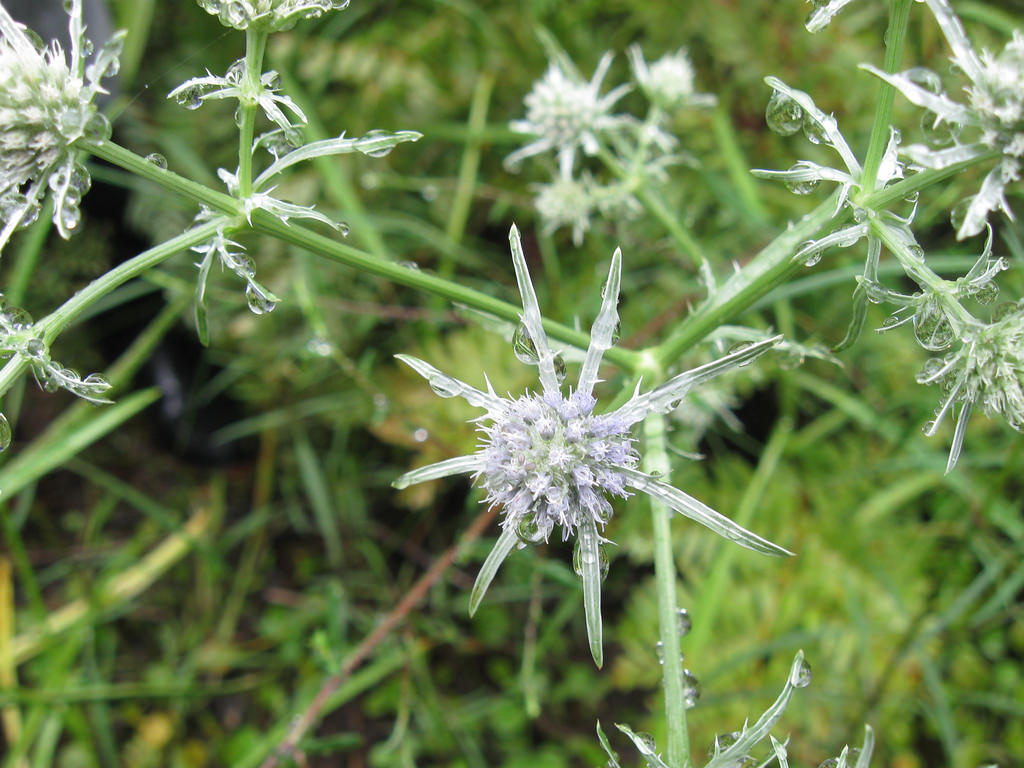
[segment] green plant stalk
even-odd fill
[[[687,254],[697,268],[707,260],[703,250],[692,234],[683,224],[680,218],[672,214],[658,196],[642,183],[638,183],[638,178],[623,166],[616,157],[602,146],[597,155],[611,172],[626,183],[629,189],[644,206],[647,211],[663,226],[683,253]]]
[[[252,194],[253,166],[253,143],[258,105],[252,97],[260,92],[263,61],[268,35],[265,31],[261,31],[259,24],[246,28],[246,42],[245,69],[243,91],[250,99],[240,100],[239,107],[241,118],[239,129],[239,165],[238,170],[239,192],[241,198],[247,198]]]
[[[982,325],[960,302],[955,296],[955,284],[939,276],[926,264],[923,258],[919,258],[910,252],[903,241],[892,236],[888,227],[875,216],[871,216],[869,220],[872,233],[877,236],[896,258],[907,275],[922,288],[927,288],[941,304],[947,315],[963,328]]]
[[[96,279],[75,294],[53,312],[36,323],[35,328],[41,332],[44,342],[48,345],[52,344],[62,331],[89,307],[127,281],[145,272],[174,255],[209,239],[217,230],[219,222],[207,222],[153,248],[146,250]],[[0,370],[0,395],[6,392],[29,366],[29,361],[21,355],[14,355]]]
[[[846,216],[833,217],[838,192],[834,192],[811,212],[778,236],[739,271],[734,273],[707,302],[678,324],[668,339],[653,350],[653,356],[660,366],[668,367],[683,353],[698,343],[718,327],[735,319],[775,287],[785,281],[795,272],[806,267],[792,258],[802,243],[816,236],[829,222],[838,227]]]
[[[689,737],[686,721],[686,705],[683,688],[683,672],[678,629],[678,606],[676,598],[676,577],[671,532],[672,513],[667,506],[651,498],[650,503],[652,519],[659,631],[663,657],[662,669],[667,735],[666,761],[670,768],[691,768]],[[670,471],[670,463],[666,448],[665,419],[662,414],[651,414],[644,422],[644,437],[645,445],[643,467],[644,473],[667,477]]]
[[[521,307],[492,297],[484,293],[434,275],[381,259],[337,240],[322,236],[301,225],[285,223],[270,213],[257,209],[251,213],[251,224],[253,229],[305,249],[317,255],[409,287],[446,298],[455,303],[473,308],[512,323],[520,322]],[[124,169],[145,177],[170,190],[244,221],[241,204],[233,198],[166,170],[160,169],[134,153],[109,141],[100,143],[83,141],[82,146],[90,152]],[[585,350],[589,343],[589,335],[553,321],[544,320],[544,328],[550,337]],[[642,361],[640,352],[614,346],[605,353],[604,358],[632,374]],[[0,371],[0,392],[3,392],[3,371]]]
[[[861,190],[874,190],[878,171],[889,139],[891,112],[895,90],[888,82],[881,81],[875,115],[861,177]],[[883,65],[885,72],[894,73],[900,68],[907,29],[911,0],[892,0],[888,27],[884,38],[886,47]]]

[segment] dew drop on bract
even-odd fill
[[[950,221],[952,226],[955,230],[959,230],[963,225],[969,209],[976,196],[970,196],[963,199],[956,204],[951,211],[950,216]]]
[[[560,385],[565,379],[567,374],[566,367],[563,356],[560,354],[554,354],[552,361],[556,380]]]
[[[578,576],[583,577],[583,572],[584,564],[590,564],[592,555],[585,555],[579,539],[577,537],[573,551],[573,569]],[[607,577],[609,571],[610,565],[609,559],[606,551],[603,547],[599,547],[597,551],[598,556],[597,561],[600,572],[600,577],[602,581]]]
[[[789,181],[785,182],[786,186],[793,194],[800,195],[806,195],[811,193],[819,185],[819,180],[815,179],[811,179],[809,180]]]
[[[249,309],[253,314],[260,315],[266,314],[272,312],[275,307],[277,302],[265,294],[253,285],[249,284],[246,289],[245,293]]]
[[[350,226],[345,222],[336,222],[337,227],[338,231],[342,237],[348,237],[350,233]]]
[[[916,381],[921,384],[931,383],[934,378],[944,366],[943,361],[939,358],[933,358],[928,359],[916,376]]]
[[[799,664],[792,674],[790,682],[796,688],[805,688],[810,684],[812,677],[812,672],[810,664],[803,658],[801,658]]]
[[[146,161],[162,170],[167,170],[167,161],[165,157],[158,153],[151,153],[145,157]]]
[[[365,152],[368,157],[375,158],[381,158],[386,156],[391,153],[393,149],[393,145],[389,145],[377,149]],[[384,136],[389,135],[387,131],[380,129],[375,129],[365,133],[364,139],[371,139],[380,136]]]
[[[795,134],[801,127],[804,115],[802,107],[794,100],[780,91],[774,91],[766,107],[766,122],[771,131],[786,136]]]
[[[617,322],[612,332],[611,339],[611,344],[614,345],[620,341],[621,337],[621,322]]]
[[[820,262],[823,253],[820,251],[813,251],[804,256],[803,263],[805,267],[812,267],[816,265]]]
[[[521,518],[516,525],[516,534],[520,541],[527,543],[537,543],[543,540],[544,536],[543,532],[534,515],[528,515]]]
[[[982,285],[973,293],[973,297],[980,303],[984,305],[988,305],[992,303],[998,298],[999,292],[999,288],[994,281],[988,281]]]
[[[802,126],[806,138],[812,143],[816,144],[829,143],[826,131],[820,123],[808,114],[804,118]]]
[[[398,265],[406,269],[415,271],[419,271],[420,267],[416,262],[407,260],[398,262]]]
[[[12,439],[12,431],[9,423],[5,416],[0,412],[0,452],[5,451],[10,446]]]
[[[513,351],[516,357],[521,361],[527,364],[536,365],[540,359],[534,343],[525,324],[520,324],[516,329],[513,335],[512,341]]]
[[[456,385],[447,377],[435,376],[427,380],[428,384],[434,393],[443,398],[450,398],[458,395],[459,391]]]
[[[638,732],[634,734],[639,747],[643,753],[650,754],[655,754],[657,746],[654,737],[650,733],[644,732]]]
[[[659,664],[663,666],[665,662],[665,658],[664,643],[659,640],[655,645],[655,654]]]
[[[930,420],[923,425],[922,426],[922,432],[927,436],[931,436],[934,432],[937,426],[935,420]]]

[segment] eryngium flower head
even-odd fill
[[[955,467],[961,451],[967,424],[972,408],[979,404],[989,418],[999,414],[1014,430],[1024,431],[1024,307],[1010,305],[1009,311],[993,322],[967,331],[959,348],[946,356],[929,359],[917,378],[922,384],[938,384],[946,394],[934,420],[924,426],[925,435],[933,435],[946,413],[960,403],[952,445],[947,465],[947,473]]]
[[[0,243],[1,250],[13,231],[34,221],[48,189],[53,192],[54,208],[53,220],[63,238],[69,237],[80,221],[79,202],[90,186],[90,179],[84,167],[75,160],[73,143],[82,137],[101,140],[109,137],[110,125],[92,103],[96,94],[105,92],[99,84],[102,78],[116,73],[123,33],[114,37],[86,67],[85,59],[91,46],[85,38],[81,17],[81,0],[74,0],[69,7],[69,29],[72,48],[69,60],[57,42],[39,49],[22,26],[0,4],[0,140],[0,216],[3,222]]]
[[[217,16],[222,24],[240,30],[257,25],[269,31],[282,31],[290,29],[301,19],[316,18],[329,11],[345,9],[349,4],[349,0],[197,0],[198,4],[209,13]]]
[[[925,125],[938,141],[952,146],[936,150],[924,145],[912,145],[906,149],[906,155],[923,167],[940,168],[995,150],[1003,155],[985,178],[977,194],[967,199],[954,212],[953,219],[960,239],[981,232],[991,211],[998,209],[1013,218],[1003,192],[1009,183],[1019,180],[1024,149],[1024,33],[1017,29],[1000,54],[994,55],[984,49],[978,54],[973,48],[960,21],[947,0],[923,0],[931,9],[953,53],[952,62],[970,81],[966,87],[967,103],[959,103],[943,92],[941,78],[936,73],[920,67],[901,73],[889,74],[869,65],[861,66],[896,87],[911,102],[928,110]],[[960,134],[965,127],[981,131],[975,143],[961,143]]]
[[[695,93],[695,72],[684,47],[672,54],[666,54],[649,65],[644,59],[640,45],[633,45],[627,50],[634,76],[641,88],[650,100],[659,107],[669,110],[689,106],[714,106],[717,100],[713,94]]]
[[[613,515],[609,497],[626,498],[632,489],[643,492],[728,539],[763,554],[788,555],[788,551],[752,533],[687,494],[637,469],[639,460],[630,429],[651,414],[669,413],[694,386],[734,367],[748,363],[779,341],[780,336],[750,345],[713,362],[678,375],[643,395],[638,390],[622,407],[607,413],[595,413],[594,387],[602,357],[616,339],[618,324],[617,304],[621,275],[621,252],[615,250],[576,389],[563,395],[564,364],[547,340],[537,299],[531,281],[516,227],[509,232],[513,262],[523,305],[522,323],[512,340],[517,357],[538,366],[541,393],[528,392],[519,398],[497,396],[488,381],[486,392],[442,373],[428,363],[408,355],[397,356],[427,380],[434,392],[443,397],[459,396],[487,412],[478,420],[481,439],[476,453],[439,462],[404,474],[392,484],[397,488],[452,475],[470,473],[486,492],[486,503],[502,507],[502,533],[479,573],[469,604],[474,612],[499,567],[514,548],[547,540],[554,527],[560,527],[563,539],[577,535],[574,563],[582,578],[592,654],[600,666],[600,584],[603,566],[600,534]]]
[[[597,136],[604,131],[616,128],[627,122],[628,118],[611,114],[611,110],[616,101],[631,88],[627,85],[619,86],[603,96],[599,94],[602,81],[613,59],[612,53],[605,53],[589,82],[583,80],[578,73],[569,70],[570,62],[551,62],[545,74],[525,97],[526,119],[513,121],[510,126],[514,131],[535,136],[536,140],[506,157],[506,165],[514,168],[525,158],[552,150],[557,152],[560,172],[565,177],[571,177],[577,147],[587,154],[595,154],[599,147]]]

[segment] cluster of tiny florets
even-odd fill
[[[92,110],[91,105],[82,106],[80,99],[83,82],[71,76],[63,51],[55,44],[30,59],[5,41],[0,44],[0,81],[5,84],[0,94],[0,192],[6,194],[38,179],[61,160],[71,140],[80,136]]]
[[[939,383],[948,396],[966,403],[979,405],[989,417],[1000,415],[1015,430],[1024,431],[1024,312],[1018,311],[972,332],[956,352],[943,358],[930,360],[919,378],[930,383]]]
[[[218,17],[222,24],[238,29],[245,29],[255,23],[269,30],[280,31],[291,29],[299,19],[316,18],[329,11],[346,9],[350,0],[197,0],[200,6],[209,13]]]
[[[971,104],[979,113],[988,117],[989,133],[985,138],[992,145],[1002,143],[1017,156],[1024,154],[1024,33],[1017,29],[1002,52],[995,56],[986,51],[981,52],[980,57],[983,69],[981,77],[967,89]]]
[[[695,72],[686,49],[680,49],[674,53],[666,54],[657,60],[649,64],[644,60],[640,46],[632,46],[628,52],[634,77],[644,92],[651,101],[663,109],[674,109],[686,106],[712,106],[716,100],[712,94],[695,93]]]
[[[611,518],[612,508],[605,495],[627,497],[626,481],[618,467],[636,467],[638,459],[629,434],[631,425],[614,414],[593,415],[595,399],[578,391],[564,399],[559,392],[544,395],[529,394],[517,399],[504,401],[504,411],[491,414],[492,423],[481,427],[484,467],[479,474],[490,505],[500,505],[504,511],[503,527],[513,526],[521,539],[532,542],[546,540],[555,524],[562,526],[564,539],[571,535],[586,514],[603,527]]]

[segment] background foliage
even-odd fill
[[[176,766],[255,765],[304,700],[478,513],[478,496],[459,480],[391,492],[388,483],[406,469],[471,449],[470,409],[437,398],[391,357],[404,351],[476,385],[486,369],[498,391],[519,391],[533,376],[496,334],[457,309],[266,240],[246,242],[264,282],[284,301],[271,316],[252,317],[231,275],[211,278],[211,347],[199,348],[189,322],[194,269],[188,254],[116,293],[100,315],[61,340],[61,359],[90,370],[107,368],[165,305],[159,344],[138,353],[138,373],[117,399],[158,390],[100,430],[100,411],[25,385],[4,404],[18,437],[0,469],[4,554],[0,556],[0,612],[21,658],[0,673],[0,703],[20,710],[20,739],[4,746],[3,764]],[[925,358],[906,330],[866,335],[835,364],[812,359],[796,369],[765,357],[729,386],[739,430],[718,417],[701,437],[680,424],[674,440],[707,460],[678,460],[673,483],[800,555],[782,563],[730,548],[701,528],[676,520],[680,599],[695,620],[683,650],[704,691],[689,720],[696,751],[762,710],[780,689],[795,650],[803,647],[816,675],[785,715],[793,765],[814,765],[873,725],[879,766],[1012,764],[1024,751],[1022,444],[1006,426],[975,416],[959,468],[943,476],[951,426],[931,440],[920,434],[937,396],[913,381]],[[605,49],[618,52],[608,84],[628,78],[624,48],[639,41],[649,59],[687,45],[701,90],[719,95],[717,111],[680,113],[673,126],[698,166],[677,168],[662,197],[691,226],[721,278],[811,205],[780,186],[750,179],[745,168],[785,168],[817,148],[766,131],[764,75],[777,75],[834,113],[854,147],[866,145],[878,83],[855,66],[881,60],[884,3],[862,0],[816,37],[804,32],[802,3],[761,0],[494,2],[367,2],[272,38],[269,61],[309,116],[311,138],[379,129],[419,129],[426,137],[379,160],[349,154],[292,175],[279,193],[349,222],[351,243],[516,301],[505,236],[513,220],[524,231],[544,314],[586,327],[597,311],[598,286],[614,246],[623,248],[622,344],[642,347],[704,296],[692,268],[652,220],[602,220],[577,249],[566,230],[544,237],[532,209],[531,184],[547,177],[536,163],[513,175],[501,161],[521,140],[506,127],[547,62],[537,29],[550,31],[587,76]],[[658,730],[657,624],[647,515],[625,503],[607,533],[617,544],[605,589],[606,669],[593,669],[567,546],[557,541],[510,557],[475,619],[466,617],[468,587],[491,542],[484,537],[340,692],[318,734],[303,744],[310,765],[568,766],[601,764],[594,721]],[[215,167],[234,167],[236,130],[227,104],[189,112],[162,97],[185,78],[223,70],[242,53],[243,36],[225,31],[192,3],[122,2],[113,3],[130,34],[119,96],[111,104],[118,140],[140,153],[160,152],[173,169],[216,186]],[[84,231],[68,244],[48,236],[25,285],[25,308],[40,314],[112,263],[184,229],[195,211],[113,170],[95,166]],[[809,344],[834,345],[844,336],[860,253],[832,253],[765,300],[747,320]],[[942,210],[978,186],[970,175],[921,204],[916,229],[930,256],[962,273],[975,259],[979,243],[957,243]],[[974,2],[956,4],[973,38],[997,50],[1019,17],[1015,10]],[[905,62],[940,66],[945,44],[929,16],[913,14]],[[1013,264],[1001,281],[1007,296],[1021,296],[1022,225],[999,219],[994,249]],[[0,268],[9,286],[42,236],[24,235]],[[65,461],[53,447],[93,428],[108,435]],[[195,532],[162,564],[153,560],[187,518]],[[915,126],[916,112],[897,96],[896,124]],[[72,418],[59,440],[46,429],[65,408]]]

